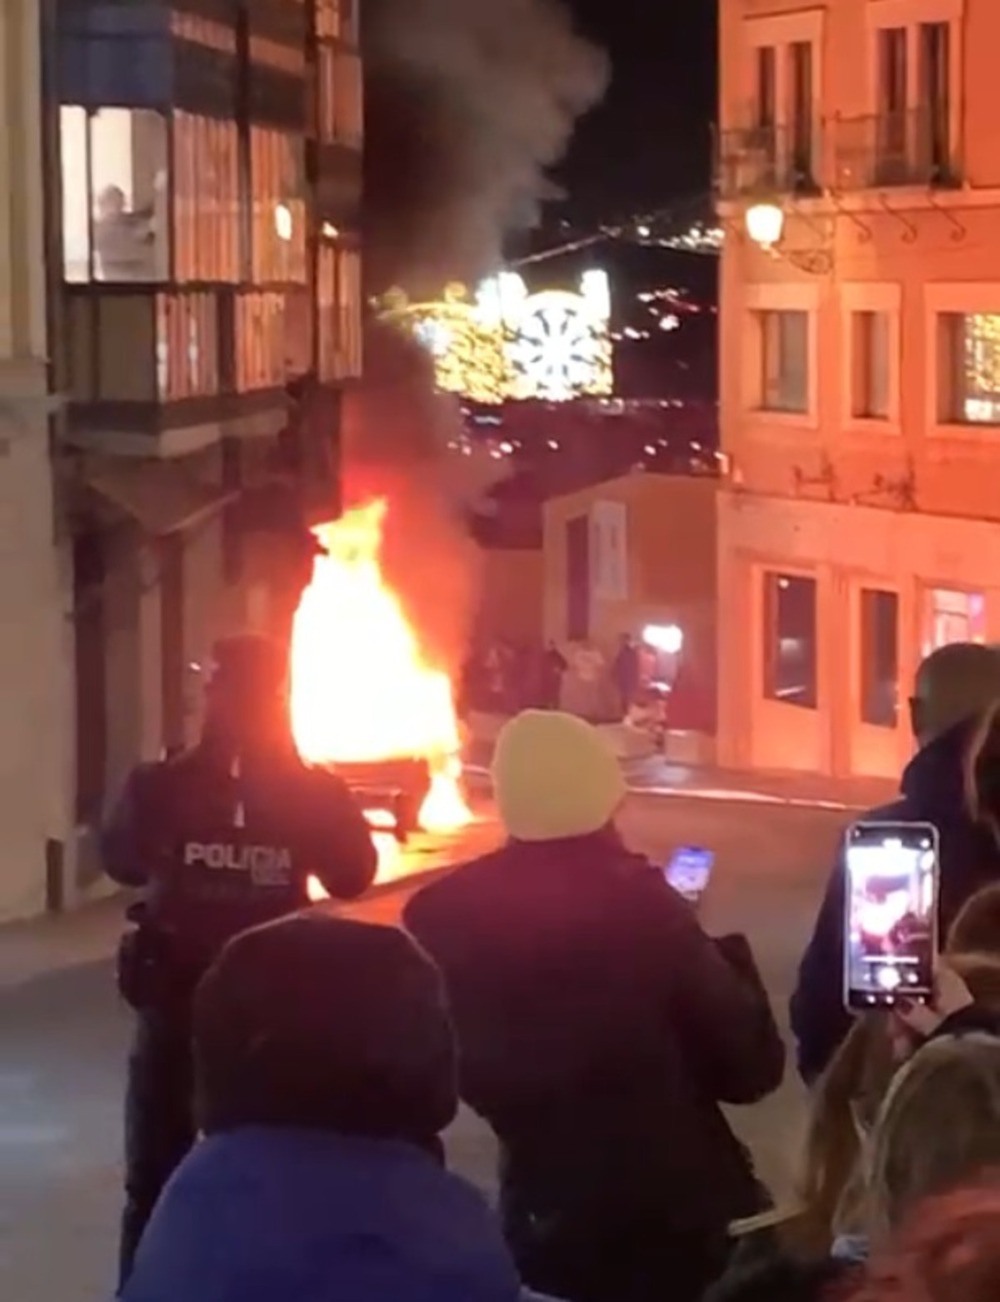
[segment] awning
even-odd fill
[[[187,528],[216,513],[239,496],[238,492],[224,490],[219,486],[204,483],[182,463],[163,460],[92,457],[84,464],[83,479],[87,486],[118,511],[134,520],[150,535],[162,536]]]

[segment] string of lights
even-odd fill
[[[647,247],[717,256],[723,245],[724,235],[723,226],[701,216],[689,221],[678,220],[680,204],[672,207],[634,215],[619,222],[601,224],[593,231],[567,239],[550,247],[524,255],[511,262],[516,267],[531,265],[576,252],[606,242],[624,241]],[[702,197],[683,206],[702,212],[708,206]]]

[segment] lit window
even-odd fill
[[[363,102],[361,60],[356,52],[341,49],[328,43],[319,45],[319,130],[321,140],[356,146],[361,144],[363,133]]]
[[[253,126],[250,134],[253,205],[252,256],[252,279],[254,284],[304,283],[306,279],[306,221],[303,187],[302,141],[281,131]],[[275,217],[279,209],[283,211],[279,221]]]
[[[355,43],[357,39],[357,0],[316,0],[316,34],[321,40],[328,39],[340,40],[349,43]]]
[[[936,588],[927,591],[924,620],[923,656],[942,646],[960,642],[984,643],[986,639],[986,602],[982,593]]]
[[[168,401],[217,394],[220,388],[218,299],[214,293],[205,292],[186,294],[162,294],[157,297],[157,384],[160,399]]]
[[[1000,425],[1000,313],[963,315],[948,314],[940,318],[941,419],[952,421]]]
[[[68,281],[155,282],[166,280],[169,272],[169,197],[167,179],[167,143],[165,118],[151,111],[123,108],[102,108],[90,113],[78,105],[60,108],[61,161],[62,167],[64,276]]]
[[[284,294],[275,292],[241,294],[237,301],[236,334],[236,382],[238,391],[245,392],[261,389],[280,388],[287,382],[289,370],[286,341],[286,303]]]
[[[317,311],[319,327],[319,368],[321,380],[333,380],[357,376],[361,373],[362,351],[362,284],[360,255],[358,251],[325,244],[320,247],[317,272]]]
[[[885,420],[890,416],[891,359],[890,357],[891,317],[887,312],[860,311],[852,314],[851,380],[852,384],[851,415],[857,418]]]
[[[897,723],[899,654],[898,649],[898,595],[892,591],[863,589],[860,594],[860,715],[862,722],[879,727],[895,728]]]
[[[174,191],[175,277],[178,282],[211,282],[234,283],[240,279],[240,194],[237,126],[235,122],[198,116],[176,111],[174,130]]]
[[[764,577],[764,695],[770,699],[799,708],[816,709],[818,696],[817,598],[815,580],[806,577],[768,572]]]
[[[756,314],[759,323],[760,377],[758,404],[761,409],[788,412],[807,412],[809,405],[809,316],[805,311],[763,311]]]

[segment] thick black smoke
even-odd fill
[[[448,281],[472,282],[499,266],[504,234],[534,224],[542,201],[553,192],[545,172],[564,155],[576,120],[601,98],[608,78],[605,55],[575,32],[567,9],[556,0],[363,0],[363,34],[366,86],[366,260],[370,286],[376,293],[397,285],[413,296],[436,296]]]

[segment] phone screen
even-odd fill
[[[847,832],[844,980],[847,1007],[857,1010],[890,1007],[903,1000],[925,1002],[932,996],[936,947],[936,914],[938,870],[938,833],[932,825],[912,823],[858,823]]]
[[[678,848],[665,866],[664,875],[669,885],[685,898],[693,902],[699,901],[708,886],[714,864],[714,853],[706,848],[690,846]]]

